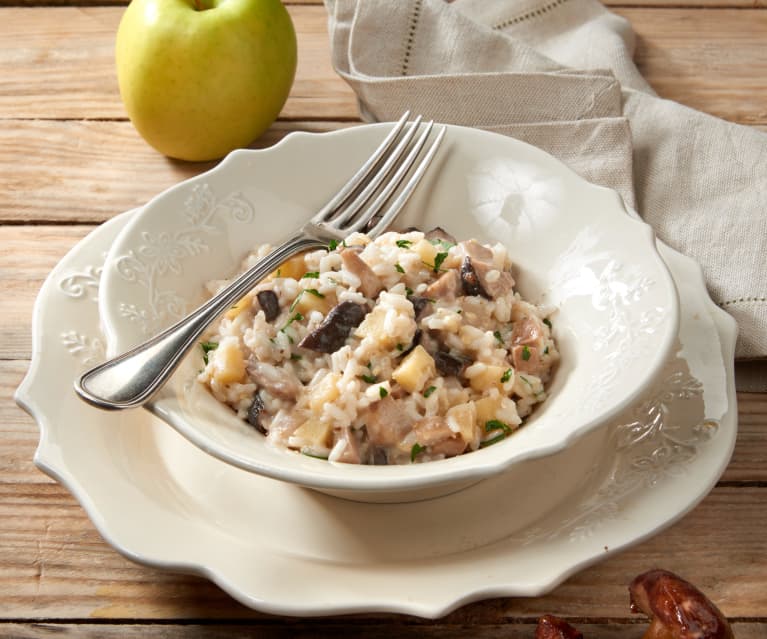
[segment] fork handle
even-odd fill
[[[75,383],[75,390],[83,399],[97,407],[105,409],[121,409],[139,406],[147,402],[172,374],[187,353],[206,329],[222,314],[256,285],[261,280],[291,257],[309,249],[326,247],[328,242],[301,232],[285,242],[259,261],[220,292],[183,319],[142,344],[86,372]]]

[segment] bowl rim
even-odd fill
[[[645,371],[641,382],[625,394],[621,400],[594,417],[585,420],[551,443],[530,450],[501,454],[511,439],[488,448],[451,458],[424,463],[386,466],[361,466],[308,458],[292,451],[273,448],[285,454],[286,463],[261,463],[249,457],[223,449],[177,413],[178,399],[166,387],[145,407],[202,450],[228,464],[265,476],[314,488],[332,490],[351,490],[372,493],[414,490],[433,487],[447,483],[479,480],[499,473],[522,461],[548,456],[564,449],[586,434],[612,420],[638,399],[657,376],[665,364],[677,338],[679,323],[679,304],[676,286],[669,270],[658,250],[654,230],[646,223],[630,213],[622,198],[616,191],[587,181],[554,156],[525,142],[490,131],[447,124],[448,129],[472,136],[489,136],[505,140],[510,146],[518,145],[566,174],[583,188],[588,189],[611,203],[621,214],[621,223],[632,229],[634,241],[644,243],[668,294],[666,332],[657,343],[654,360],[642,363]],[[274,145],[263,149],[239,149],[232,152],[212,169],[176,184],[156,195],[143,208],[144,212],[160,205],[167,196],[203,181],[211,175],[228,170],[242,160],[284,150],[299,142],[339,139],[391,127],[393,123],[383,122],[318,133],[301,131],[291,132]],[[140,210],[120,234],[123,238],[142,222]],[[107,341],[111,344],[116,337],[113,326],[101,319]],[[119,236],[106,259],[104,272],[113,260],[119,243]],[[108,297],[100,295],[99,306]],[[302,463],[293,463],[297,457]]]

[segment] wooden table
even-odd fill
[[[0,0],[0,270],[3,303],[0,416],[0,637],[76,636],[81,637],[233,637],[342,637],[351,636],[532,637],[536,617],[547,612],[566,617],[592,638],[640,638],[647,624],[629,613],[626,585],[635,574],[659,565],[680,573],[703,588],[733,621],[738,639],[767,638],[767,394],[739,394],[740,433],[732,462],[711,494],[679,523],[653,538],[572,577],[547,596],[531,599],[495,599],[469,605],[433,622],[387,614],[315,619],[276,618],[245,609],[204,579],[172,574],[132,564],[103,541],[72,496],[31,464],[39,432],[33,421],[13,404],[12,394],[27,369],[31,349],[30,320],[32,305],[44,277],[69,248],[101,222],[144,201],[157,192],[212,165],[169,161],[148,148],[126,119],[117,91],[113,62],[114,36],[123,7],[101,0]],[[763,0],[627,0],[613,9],[630,20],[638,34],[638,64],[653,87],[663,96],[732,121],[767,130],[767,2]],[[359,122],[353,94],[330,67],[325,10],[316,0],[294,1],[289,7],[298,32],[300,65],[292,93],[280,119],[256,146],[270,145],[292,130],[325,131]]]

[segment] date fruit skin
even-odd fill
[[[644,573],[636,577],[629,586],[631,612],[642,612],[650,618],[651,624],[642,639],[735,639],[732,630],[725,616],[703,593],[690,583],[673,573],[659,568]]]
[[[539,619],[535,635],[535,639],[583,639],[582,633],[563,620],[552,615],[545,615]]]

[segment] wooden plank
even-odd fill
[[[114,37],[123,11],[122,7],[75,7],[41,8],[0,8],[0,67],[4,69],[0,77],[0,117],[97,119],[126,117],[119,95],[114,64]],[[281,116],[289,119],[312,118],[356,118],[356,101],[350,88],[336,75],[331,66],[324,8],[319,7],[291,6],[291,11],[300,45],[298,70],[292,90]]]
[[[0,483],[13,484],[51,483],[49,479],[35,468],[32,461],[38,438],[38,428],[32,419],[13,403],[13,394],[23,378],[28,367],[28,360],[0,360]],[[767,395],[742,393],[738,397],[739,431],[733,456],[720,481],[727,485],[767,484]],[[10,322],[3,321],[2,328],[5,334]]]
[[[535,634],[535,624],[528,621],[509,620],[502,624],[446,624],[442,622],[406,622],[395,620],[383,622],[361,622],[355,619],[328,622],[320,619],[307,622],[298,620],[280,620],[280,624],[251,622],[244,624],[211,625],[189,624],[179,625],[126,623],[122,624],[12,623],[0,624],[0,638],[48,639],[55,637],[66,639],[242,639],[256,636],[260,639],[370,639],[467,639],[532,639]],[[568,619],[588,639],[641,639],[649,624],[638,620],[634,623],[585,623],[577,619]],[[736,622],[731,625],[737,639],[763,639],[767,634],[767,624],[759,622],[748,623]]]
[[[178,620],[270,618],[245,608],[201,578],[168,573],[128,562],[105,544],[74,500],[57,485],[0,485],[0,598],[3,602],[0,619],[84,619],[90,617],[128,619],[174,619]],[[767,537],[762,533],[767,525],[767,488],[716,488],[697,508],[676,525],[645,542],[578,573],[546,596],[533,598],[498,598],[467,605],[443,618],[449,624],[502,624],[511,619],[533,620],[542,614],[551,613],[592,620],[634,620],[628,609],[627,584],[633,576],[653,567],[665,567],[696,583],[731,617],[766,621],[767,593],[762,584],[767,570]],[[356,616],[393,621],[396,617],[378,614]]]
[[[738,393],[738,435],[732,459],[721,481],[735,482],[742,481],[759,481],[763,483],[767,482],[767,394],[761,393]]]
[[[5,300],[4,311],[0,316],[0,332],[3,336],[3,349],[0,360],[0,432],[3,438],[0,445],[0,481],[26,482],[44,480],[30,463],[37,440],[37,429],[32,420],[13,405],[12,394],[22,379],[31,351],[31,326],[32,306],[44,279],[62,256],[94,227],[90,226],[39,226],[0,226],[0,243],[5,249],[0,254],[0,298]],[[730,482],[767,482],[767,395],[742,393],[738,397],[739,419],[739,434],[733,459],[721,480]]]
[[[17,120],[0,120],[0,224],[10,222],[41,223],[59,222],[76,223],[99,223],[121,212],[143,204],[166,188],[212,167],[215,163],[187,163],[168,159],[156,152],[143,141],[129,122]],[[251,146],[259,149],[270,146],[292,131],[323,132],[357,124],[353,122],[278,122]]]
[[[616,9],[616,13],[625,17],[634,25],[638,36],[635,59],[640,70],[659,95],[728,120],[748,124],[767,122],[767,11],[729,10],[678,10]]]
[[[0,223],[10,221],[101,222],[119,213],[144,204],[155,195],[176,183],[210,169],[215,163],[191,163],[171,160],[156,152],[143,141],[129,122],[0,120]],[[251,146],[257,148],[270,147],[293,130],[323,132],[354,124],[337,122],[278,122]],[[21,164],[18,158],[29,158]]]
[[[0,66],[5,70],[0,77],[0,118],[124,118],[113,67],[113,42],[122,7],[61,8],[0,8]],[[764,34],[767,30],[767,11],[756,9],[697,9],[617,8],[616,12],[630,19],[639,37],[638,62],[644,74],[661,95],[729,120],[747,123],[767,123],[767,49],[764,45]],[[290,98],[282,114],[287,119],[357,119],[358,112],[352,91],[334,72],[330,64],[325,9],[319,6],[290,6],[299,36],[299,70]]]

